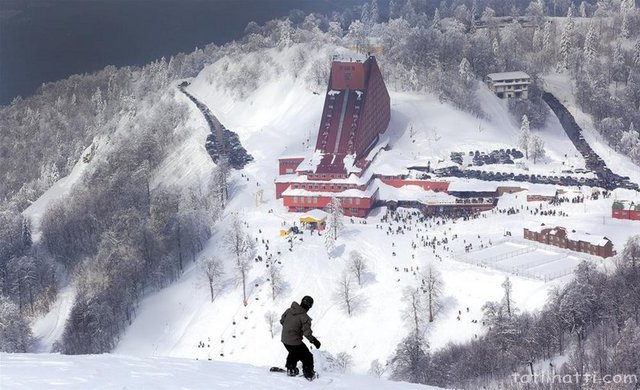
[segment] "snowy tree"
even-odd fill
[[[265,313],[265,320],[269,328],[270,334],[272,339],[274,338],[276,330],[276,327],[278,323],[278,314],[273,311],[269,311]]]
[[[247,295],[246,282],[249,272],[252,267],[252,260],[248,257],[244,257],[240,259],[240,262],[236,266],[236,271],[238,272],[238,276],[239,280],[242,284],[243,292],[243,302],[245,306],[248,304]]]
[[[569,7],[566,18],[565,27],[561,36],[560,45],[560,64],[559,64],[562,69],[568,69],[569,67],[571,51],[573,50],[574,32],[574,21],[572,15],[572,11]]]
[[[0,352],[15,353],[24,353],[28,352],[33,340],[31,329],[28,320],[22,316],[17,306],[4,296],[0,295]]]
[[[362,286],[362,278],[364,274],[367,270],[367,265],[363,256],[359,252],[355,251],[351,251],[349,255],[349,263],[348,267],[350,272],[356,277],[357,282],[359,286]]]
[[[278,27],[279,37],[277,46],[281,49],[289,47],[293,44],[293,39],[294,29],[290,20],[288,18],[282,21],[278,21]]]
[[[334,241],[337,239],[344,226],[343,219],[344,214],[341,202],[339,198],[334,195],[327,206],[328,217],[327,220],[327,233],[324,235],[332,235]]]
[[[211,302],[213,302],[216,296],[217,291],[220,287],[220,279],[224,274],[224,270],[223,265],[219,258],[212,256],[203,256],[200,260],[200,267],[205,277],[209,287],[210,293]]]
[[[369,9],[369,13],[370,21],[371,25],[374,25],[379,22],[380,15],[379,13],[379,9],[378,5],[377,0],[372,0]]]
[[[212,195],[217,197],[221,208],[224,208],[228,199],[229,185],[229,179],[231,171],[230,165],[227,156],[221,156],[218,161],[218,162],[213,171],[209,185],[209,191]]]
[[[434,30],[441,30],[441,21],[440,14],[438,8],[436,8],[434,14],[434,15],[431,26]]]
[[[351,276],[348,272],[343,272],[337,283],[336,289],[334,294],[334,298],[337,304],[351,316],[354,310],[356,310],[359,304],[359,299],[356,295],[354,289],[354,285],[353,280]]]
[[[360,53],[364,53],[367,48],[367,41],[366,28],[364,24],[359,20],[354,20],[350,25],[348,31],[347,38],[353,45],[356,51]]]
[[[545,51],[549,51],[552,47],[553,27],[552,23],[549,19],[544,25],[543,32],[543,50]]]
[[[530,132],[529,125],[529,121],[526,115],[523,115],[521,123],[520,133],[518,142],[518,146],[525,151],[525,158],[529,159],[529,149],[531,137]]]
[[[399,18],[401,14],[402,5],[402,1],[400,0],[390,0],[389,5],[389,21]]]
[[[337,354],[335,359],[337,367],[341,370],[339,371],[343,373],[347,373],[350,371],[354,364],[352,356],[345,352],[341,352]]]
[[[254,244],[250,237],[246,232],[243,223],[237,214],[233,214],[229,228],[224,238],[224,244],[229,251],[236,257],[236,265],[240,265],[242,259],[248,257],[249,252],[254,248]]]
[[[583,0],[580,4],[579,9],[580,16],[583,18],[586,18],[587,16],[586,6],[586,2],[584,1]]]
[[[461,79],[465,81],[466,82],[471,81],[473,78],[473,73],[471,69],[471,65],[467,59],[463,58],[460,63],[458,68]]]
[[[640,367],[638,362],[640,362],[640,326],[632,320],[627,320],[624,327],[620,333],[618,341],[614,347],[612,359],[616,369],[616,372],[623,372],[632,375],[640,375]]]
[[[324,234],[324,245],[328,255],[331,256],[335,248],[335,240],[333,235],[328,232]]]
[[[425,304],[424,300],[425,296],[422,289],[411,287],[404,288],[402,300],[408,304],[403,312],[403,318],[410,327],[412,333],[421,334],[424,324],[424,320]]]
[[[386,367],[381,364],[378,359],[374,359],[371,363],[368,372],[368,374],[377,378],[381,378],[384,374],[386,371]]]
[[[224,238],[224,243],[227,248],[236,258],[235,268],[237,272],[243,288],[243,302],[247,303],[246,284],[246,278],[252,264],[251,259],[251,253],[254,249],[254,244],[251,238],[245,230],[242,222],[237,214],[234,214],[231,220],[231,225]]]
[[[635,44],[634,46],[633,59],[633,63],[639,70],[640,68],[640,39],[638,39]]]
[[[589,26],[588,31],[585,38],[584,47],[584,57],[588,64],[592,63],[597,57],[597,52],[598,38],[595,23],[590,23]]]
[[[269,283],[271,290],[271,295],[273,302],[281,294],[285,286],[284,279],[281,272],[280,268],[275,265],[275,263],[271,263],[267,269],[267,279]]]
[[[503,299],[502,303],[506,309],[508,315],[511,316],[512,314],[513,309],[512,288],[512,284],[508,276],[501,285],[504,291]]]
[[[427,384],[427,370],[430,361],[430,357],[427,351],[428,345],[422,336],[416,333],[411,333],[398,345],[394,354],[390,361],[391,375],[391,380],[404,381]]]
[[[627,71],[623,50],[619,41],[615,47],[613,55],[613,60],[611,72],[612,79],[615,81],[617,87],[618,82],[625,82],[628,76]]]
[[[440,307],[440,300],[443,290],[443,283],[441,273],[430,263],[422,273],[422,283],[421,288],[426,296],[429,315],[429,322],[433,322],[436,313]]]
[[[530,139],[529,148],[528,148],[530,156],[533,160],[534,164],[539,160],[544,157],[546,152],[545,150],[545,146],[544,142],[541,137],[537,135],[533,135]]]
[[[630,28],[629,13],[627,12],[623,12],[622,17],[622,21],[620,33],[623,38],[629,38],[630,34]]]

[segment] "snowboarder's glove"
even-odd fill
[[[320,349],[321,344],[319,340],[317,338],[313,337],[310,340],[310,342],[317,348],[315,349]]]

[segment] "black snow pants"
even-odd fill
[[[303,367],[303,373],[305,377],[311,377],[315,374],[314,367],[314,362],[312,354],[304,343],[299,345],[291,345],[283,344],[289,353],[286,360],[286,368],[288,369],[297,367],[297,362],[301,360]]]

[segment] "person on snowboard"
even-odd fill
[[[311,319],[307,313],[314,303],[313,298],[309,296],[304,296],[299,304],[294,301],[291,305],[282,315],[280,321],[282,328],[281,340],[288,352],[286,363],[287,375],[292,376],[298,375],[299,371],[297,367],[297,362],[301,360],[303,368],[303,374],[306,379],[313,380],[315,376],[313,356],[302,340],[304,335],[318,350],[322,344],[317,338],[313,336],[311,326]]]

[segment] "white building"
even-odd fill
[[[492,73],[486,76],[485,82],[490,89],[500,98],[515,98],[528,99],[528,89],[530,82],[530,76],[524,72],[520,71],[514,72]]]

